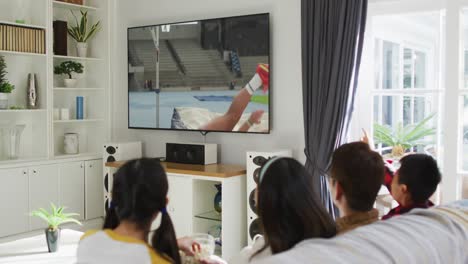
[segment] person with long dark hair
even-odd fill
[[[90,231],[83,236],[79,244],[77,255],[78,263],[177,263],[181,263],[179,248],[185,252],[191,253],[192,244],[190,239],[184,238],[177,241],[171,219],[166,210],[168,187],[167,175],[158,160],[144,158],[128,162],[120,168],[114,176],[111,205],[105,219],[102,231]],[[159,227],[154,233],[151,239],[151,243],[147,243],[152,222],[161,214],[161,222]]]
[[[266,162],[262,167],[259,174],[257,192],[257,211],[263,232],[263,236],[257,236],[253,245],[242,250],[241,254],[229,263],[246,263],[268,256],[286,251],[290,249],[303,240],[314,238],[330,238],[335,236],[337,231],[334,221],[323,207],[313,189],[312,178],[301,163],[294,159],[283,157],[276,157]]]

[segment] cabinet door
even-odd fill
[[[27,232],[29,228],[28,188],[28,173],[26,169],[7,169],[3,170],[0,170],[0,210],[1,214],[0,237],[11,235],[19,233]]]
[[[84,167],[84,162],[78,161],[80,162],[72,162],[61,164],[59,165],[60,171],[60,176],[59,180],[60,184],[59,192],[60,196],[60,206],[66,207],[65,212],[68,213],[76,213],[80,215],[75,218],[80,220],[84,220],[84,186],[85,182],[84,175],[85,170]]]
[[[30,211],[40,209],[38,208],[43,208],[49,211],[51,202],[58,206],[59,202],[59,179],[58,181],[59,174],[58,165],[43,165],[45,166],[40,166],[29,168],[28,172],[29,178],[29,199]],[[47,223],[43,220],[36,217],[30,217],[30,229],[35,230],[45,228],[47,227]]]
[[[168,201],[167,210],[173,223],[176,233],[177,237],[187,236],[192,234],[192,224],[193,220],[192,207],[192,198],[193,186],[192,179],[188,177],[172,175],[168,175],[169,190],[168,195],[169,203]]]
[[[85,164],[85,215],[86,219],[93,219],[104,216],[104,211],[103,188],[104,188],[103,181],[103,173],[102,160],[94,160],[90,161],[86,161]]]

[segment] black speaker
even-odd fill
[[[166,157],[165,161],[170,162],[188,164],[196,164],[201,165],[212,164],[217,163],[217,144],[190,144],[170,143],[166,143]]]

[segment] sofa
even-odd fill
[[[416,209],[407,214],[394,217],[388,220],[361,227],[331,239],[312,239],[301,242],[290,250],[267,258],[260,259],[252,263],[259,264],[312,263],[394,263],[401,264],[405,263],[424,264],[430,263],[453,264],[468,264],[468,200],[462,200],[450,204],[429,209]]]

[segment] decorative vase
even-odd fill
[[[58,250],[60,239],[60,229],[54,229],[56,230],[50,229],[46,229],[45,231],[48,250],[51,253],[55,252]]]
[[[8,109],[8,93],[0,93],[0,109]]]
[[[77,49],[78,57],[87,57],[87,52],[88,44],[84,42],[77,42]]]
[[[37,81],[36,74],[31,73],[28,75],[28,79],[27,98],[27,108],[30,109],[36,109],[38,108],[37,99],[38,95],[37,94]]]
[[[79,143],[78,134],[76,133],[66,133],[64,137],[64,150],[65,154],[78,154],[79,150]]]
[[[65,87],[70,88],[74,88],[76,86],[77,82],[77,80],[75,79],[64,79],[64,81]]]
[[[221,213],[222,211],[222,194],[221,189],[222,191],[222,185],[220,184],[215,184],[215,188],[216,187],[218,191],[215,196],[214,199],[214,208],[216,212]]]
[[[6,156],[9,159],[17,159],[19,156],[20,152],[20,148],[21,136],[23,131],[25,127],[25,125],[14,125],[8,124],[10,125],[6,125],[0,126],[0,130],[3,137],[3,143]]]

